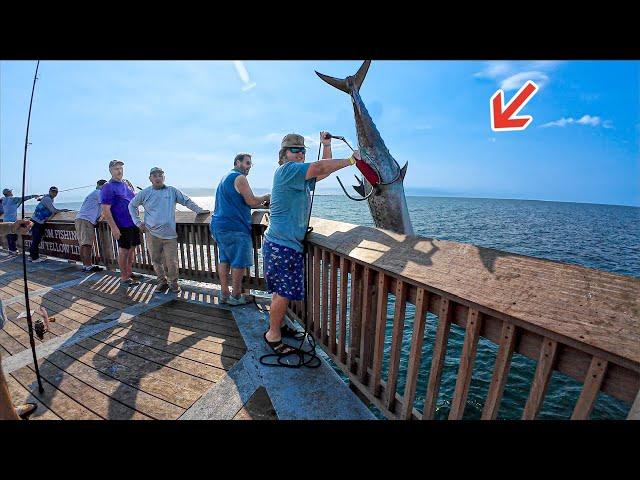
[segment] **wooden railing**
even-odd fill
[[[448,419],[461,419],[465,413],[480,337],[497,347],[492,376],[480,418],[496,419],[515,352],[537,362],[522,419],[535,419],[540,411],[554,371],[581,382],[582,390],[573,409],[572,419],[588,419],[600,391],[629,404],[628,418],[640,418],[640,279],[458,243],[399,235],[383,230],[313,218],[306,263],[309,274],[307,312],[303,312],[302,302],[292,302],[288,315],[293,319],[309,326],[317,341],[363,399],[375,405],[389,419],[433,419],[436,412],[452,326],[457,325],[465,332]],[[181,278],[214,283],[219,283],[217,247],[209,234],[209,218],[199,218],[189,212],[177,212]],[[269,215],[255,212],[253,230],[255,269],[245,277],[245,288],[264,289],[264,282],[259,251]],[[106,223],[99,224],[95,259],[113,269],[117,268],[115,242]],[[143,243],[136,251],[135,271],[153,273],[148,251]],[[423,360],[426,332],[429,327],[435,330],[431,357]],[[72,214],[59,214],[48,224],[69,227]],[[409,347],[407,368],[400,368],[403,342]],[[423,394],[418,398],[418,378],[429,372]],[[401,376],[405,387],[399,388]]]
[[[522,418],[535,419],[540,411],[553,372],[558,371],[582,383],[582,391],[573,410],[572,419],[588,419],[600,390],[631,405],[628,418],[638,417],[640,377],[640,280],[590,269],[451,242],[399,235],[375,229],[314,218],[307,264],[309,271],[309,299],[306,316],[316,339],[330,357],[347,375],[352,385],[388,418],[407,419],[434,419],[452,324],[464,328],[464,338],[453,395],[450,401],[448,419],[461,419],[465,411],[479,339],[483,337],[498,346],[492,378],[481,415],[481,419],[496,419],[513,356],[516,352],[536,361],[537,365]],[[427,324],[427,313],[434,314],[435,339],[428,369],[428,380],[421,410],[416,409],[416,391]],[[402,341],[410,344],[405,386],[401,392],[398,388]],[[410,336],[404,335],[408,304],[415,306]],[[292,305],[291,314],[301,323],[305,317],[301,301]],[[395,297],[392,318],[387,313],[390,296]],[[390,328],[390,349],[384,351]],[[387,374],[382,375],[384,355]]]

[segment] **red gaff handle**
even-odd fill
[[[361,160],[357,160],[355,165],[360,171],[369,183],[374,186],[380,183],[380,179],[378,175],[373,168],[364,161],[360,159]]]

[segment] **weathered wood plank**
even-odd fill
[[[422,288],[418,288],[416,296],[416,305],[411,342],[410,354],[408,362],[407,379],[403,396],[404,401],[402,409],[400,413],[400,418],[407,420],[411,419],[416,390],[418,376],[420,369],[420,364],[422,356],[422,350],[424,335],[424,329],[426,321],[426,307],[429,301],[429,293]]]
[[[325,250],[322,250],[322,284],[321,293],[322,297],[321,306],[321,314],[320,318],[321,326],[321,335],[320,340],[323,345],[328,345],[328,325],[329,281],[329,252]]]
[[[345,365],[347,360],[346,355],[347,320],[348,277],[349,262],[342,256],[340,256],[340,330],[338,354],[339,362]]]
[[[470,309],[465,332],[465,340],[463,345],[453,398],[449,416],[449,420],[458,420],[462,419],[464,412],[470,384],[476,355],[481,323],[481,317],[478,311],[474,309]]]
[[[434,418],[442,373],[446,354],[448,339],[451,323],[451,303],[448,298],[440,297],[440,305],[438,323],[434,346],[428,383],[426,393],[423,411],[423,420],[430,420]]]
[[[360,332],[362,297],[362,267],[351,261],[351,293],[350,310],[349,347],[347,361],[349,371],[355,373],[356,365],[356,360],[359,354],[360,338]]]
[[[387,312],[389,285],[389,278],[381,271],[378,276],[377,289],[378,293],[377,302],[377,311],[375,329],[375,341],[372,372],[373,371],[371,386],[372,387],[374,396],[379,397],[381,392],[381,374],[384,351],[384,344],[387,316]]]
[[[517,336],[516,333],[516,326],[504,321],[502,329],[502,336],[500,340],[500,344],[496,358],[492,379],[483,410],[481,419],[486,420],[492,420],[496,419],[502,397],[507,380]]]
[[[640,390],[639,390],[632,405],[627,417],[628,420],[640,420]]]
[[[358,375],[361,382],[366,385],[367,369],[369,362],[369,344],[375,340],[368,335],[369,324],[375,320],[368,317],[371,309],[371,290],[370,283],[375,274],[372,270],[365,266],[363,277],[363,292],[361,325],[360,342],[359,347],[358,345],[360,359],[358,371]]]
[[[531,420],[536,418],[544,400],[547,388],[553,372],[553,369],[558,350],[558,343],[549,339],[544,339],[540,353],[538,363],[527,402],[522,417],[523,420]]]
[[[398,281],[396,286],[395,295],[395,307],[393,323],[392,338],[389,365],[389,371],[387,381],[387,390],[385,403],[388,410],[394,411],[395,396],[396,392],[401,351],[406,308],[406,298],[407,288],[403,281]]]
[[[334,253],[331,253],[331,265],[330,288],[330,342],[329,340],[330,347],[330,351],[335,354],[337,351],[337,317],[338,301],[337,294],[338,290],[337,286],[338,258]]]
[[[571,417],[572,420],[585,420],[589,418],[602,384],[606,371],[608,365],[608,361],[595,357],[593,357],[584,382],[583,388],[577,402]]]
[[[313,293],[311,301],[313,305],[313,330],[315,338],[321,341],[320,310],[320,281],[321,269],[320,265],[321,259],[321,252],[318,247],[314,247],[313,264]]]

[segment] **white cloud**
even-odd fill
[[[614,127],[611,120],[607,120],[603,121],[599,116],[593,116],[586,114],[577,120],[572,117],[565,118],[565,117],[555,121],[549,122],[545,124],[541,125],[541,127],[564,127],[571,124],[584,125],[595,127],[600,125],[604,128],[610,129]]]
[[[534,81],[540,88],[549,81],[549,77],[542,72],[538,71],[526,71],[528,72],[523,72],[510,76],[502,81],[500,87],[506,91],[517,90],[523,86],[528,80]]]
[[[600,117],[596,116],[595,117],[588,115],[583,115],[580,119],[576,121],[576,123],[584,125],[588,125],[595,126],[600,125],[601,121]]]
[[[233,61],[234,66],[240,78],[243,83],[242,91],[247,91],[251,89],[256,86],[256,82],[251,82],[249,74],[245,66],[243,61]]]
[[[512,66],[509,62],[497,61],[493,61],[491,62],[487,62],[487,66],[481,71],[474,74],[475,77],[482,78],[497,78],[506,75],[513,70]]]

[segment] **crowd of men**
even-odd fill
[[[316,183],[338,170],[354,164],[361,158],[357,150],[348,159],[332,159],[331,136],[321,131],[322,159],[312,163],[305,163],[307,149],[303,135],[292,133],[283,138],[273,179],[272,193],[260,196],[254,195],[247,178],[253,165],[251,153],[240,153],[235,156],[232,169],[223,176],[216,189],[214,209],[209,230],[219,249],[220,303],[234,306],[248,303],[240,288],[244,272],[254,264],[251,234],[251,209],[267,205],[270,210],[269,226],[266,231],[262,252],[266,289],[272,296],[268,329],[263,336],[267,345],[278,355],[289,355],[294,349],[282,342],[282,337],[293,337],[297,333],[285,324],[284,317],[290,301],[302,300],[304,296],[304,267],[303,244],[307,232],[311,195]],[[93,272],[102,268],[91,263],[96,224],[102,219],[108,223],[117,242],[121,285],[129,287],[139,284],[140,276],[132,272],[135,249],[141,242],[141,232],[145,234],[158,284],[157,292],[181,292],[178,280],[178,251],[175,212],[176,204],[184,205],[198,215],[211,213],[197,205],[179,189],[165,184],[165,172],[159,167],[151,168],[149,175],[150,186],[136,193],[134,186],[124,178],[124,161],[112,160],[109,164],[110,181],[99,180],[94,191],[86,197],[75,219],[75,224],[84,271]],[[30,221],[17,219],[16,212],[22,199],[15,199],[8,188],[3,191],[4,222],[0,234],[13,236],[8,247],[15,254],[17,234],[30,232],[32,240],[29,252],[31,262],[45,261],[38,255],[45,222],[58,212],[69,211],[53,206],[59,189],[51,187],[48,194],[41,197]],[[0,372],[0,418],[19,418],[30,415],[35,406],[7,407],[8,390]],[[139,206],[144,208],[144,218],[140,217]]]

